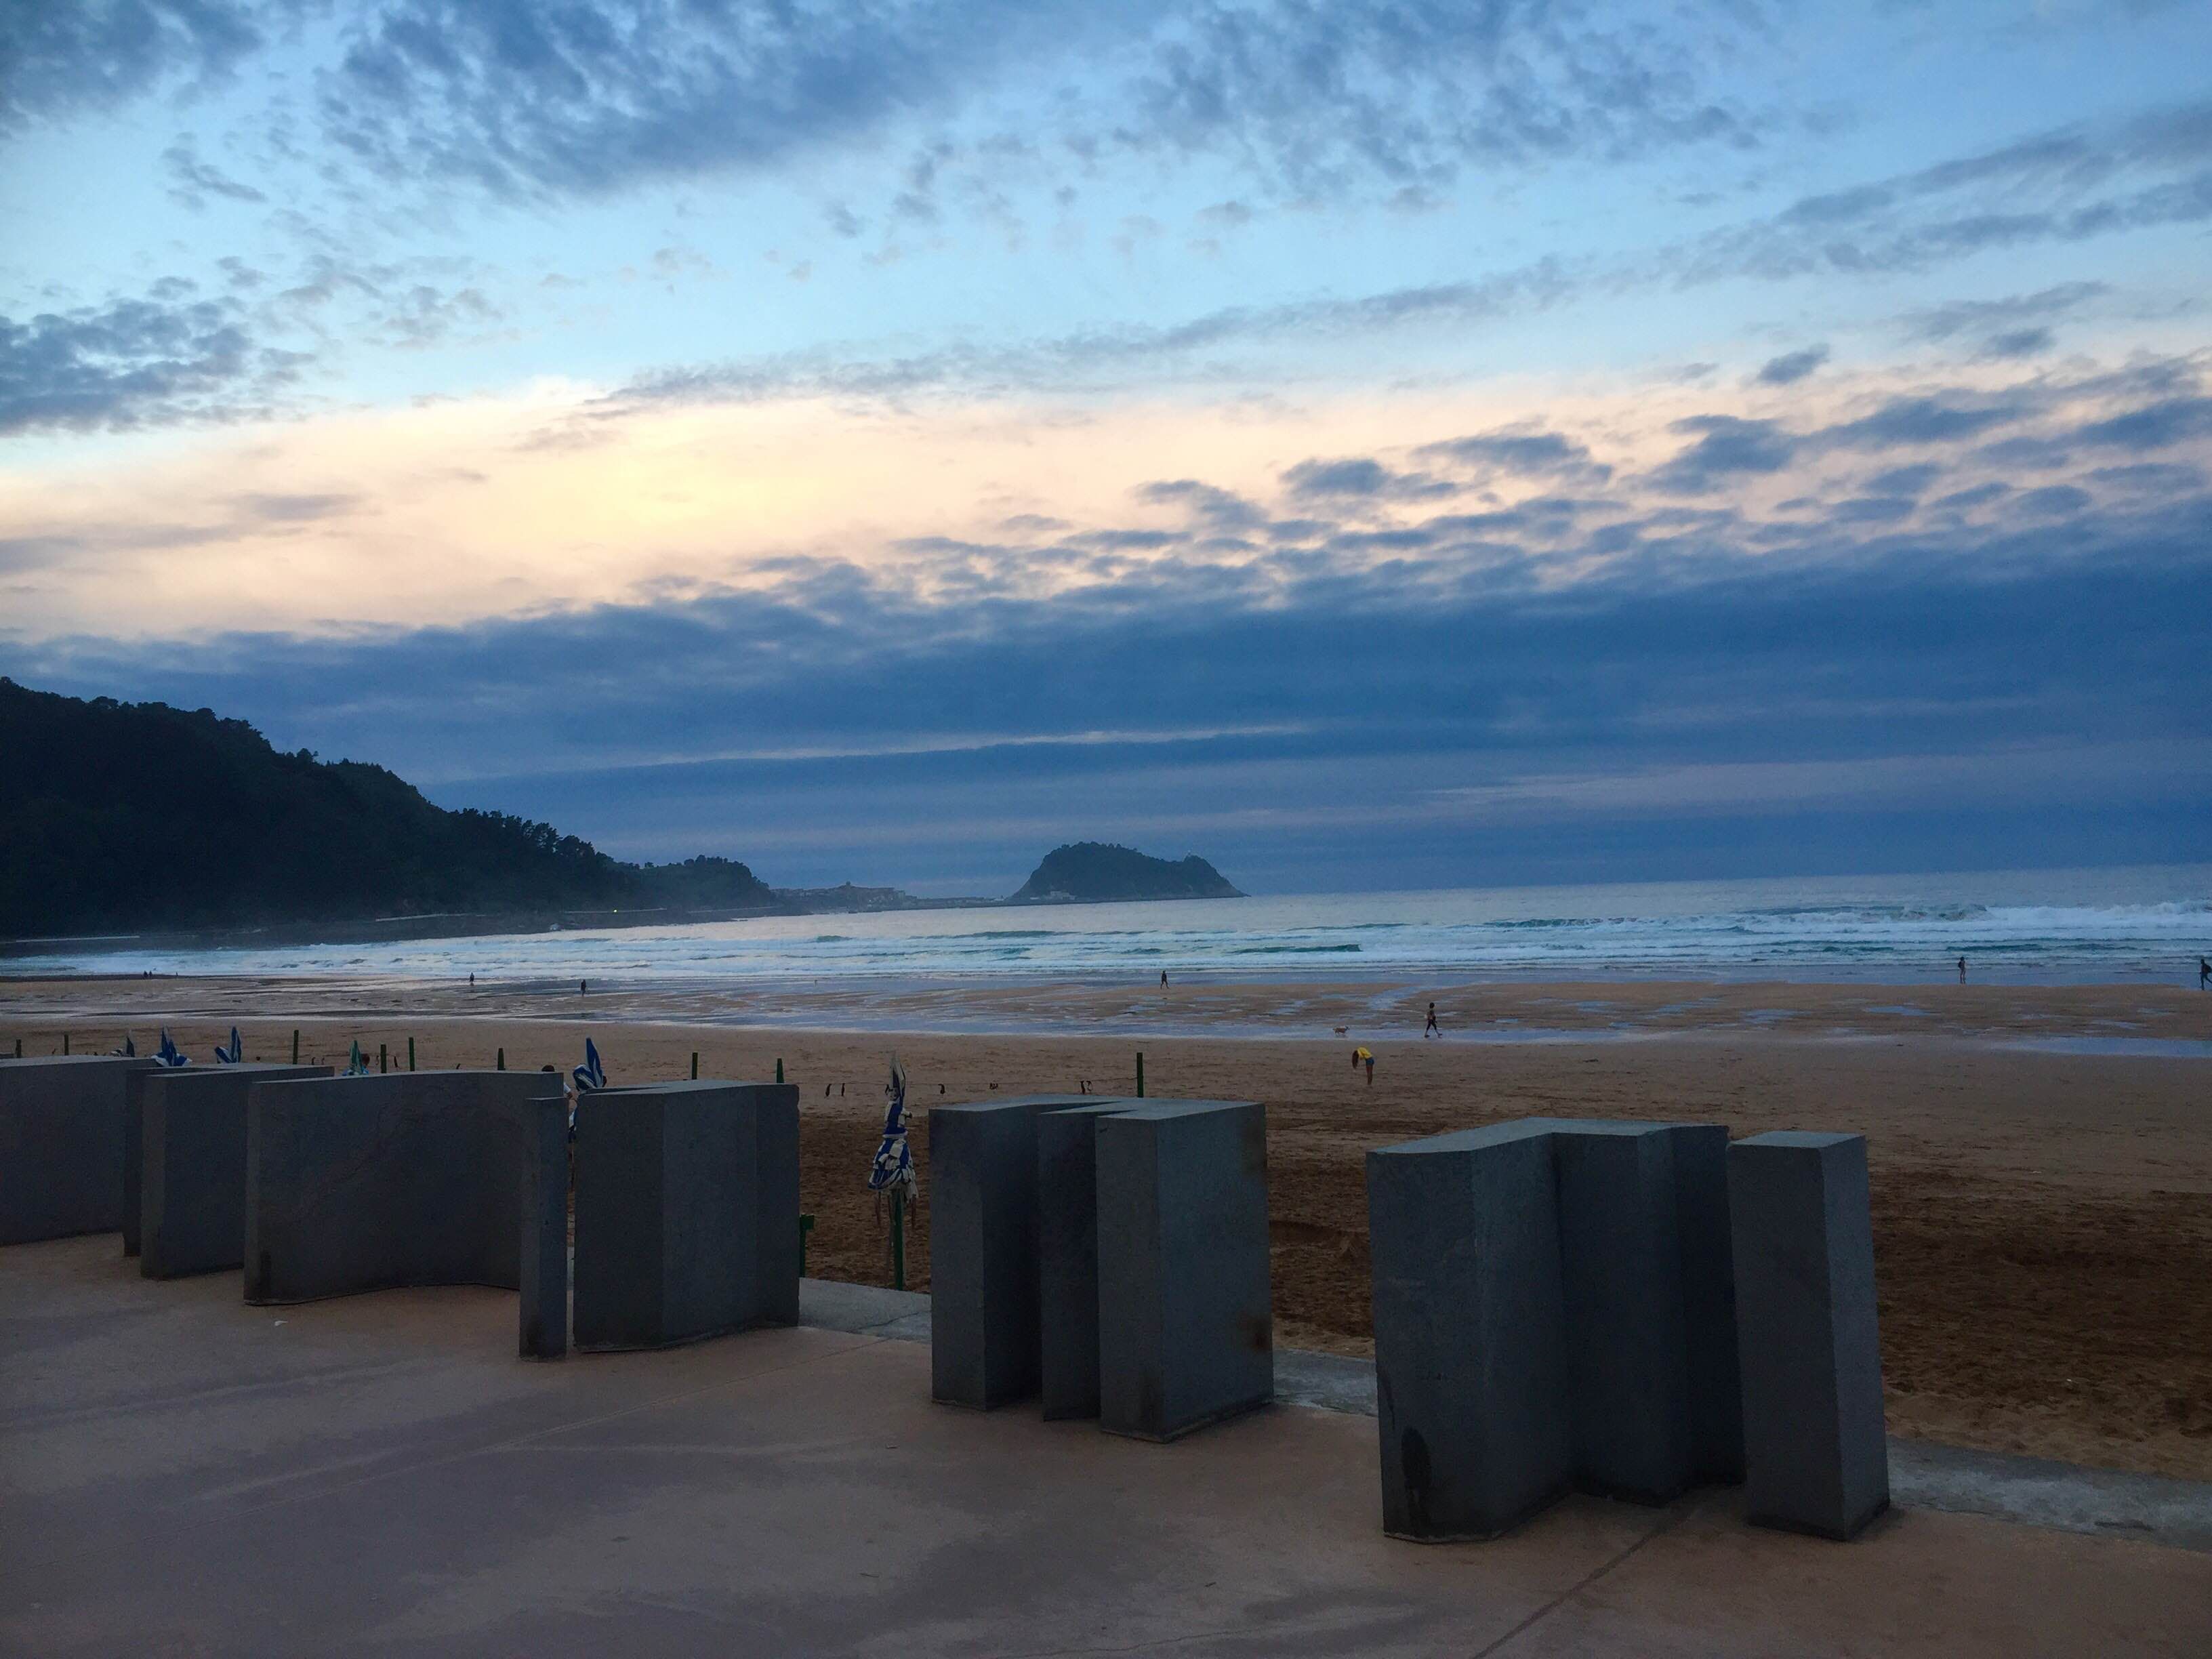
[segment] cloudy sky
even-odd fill
[[[44,689],[216,707],[289,747],[387,763],[444,802],[525,811],[631,857],[741,856],[772,882],[889,881],[933,892],[1009,889],[1050,844],[1087,836],[1205,855],[1261,891],[2203,860],[2212,816],[2212,8],[2149,0],[1680,0],[1636,8],[1544,0],[1283,0],[1279,3],[931,0],[0,0],[0,672]]]

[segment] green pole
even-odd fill
[[[14,1057],[17,1059],[22,1058],[22,1041],[20,1036],[15,1039],[14,1050]]]
[[[783,1060],[780,1056],[775,1062],[775,1081],[780,1085],[785,1083],[784,1066]]]
[[[1144,1097],[1146,1093],[1144,1060],[1144,1055],[1140,1050],[1136,1053],[1136,1079],[1135,1093],[1138,1097]]]
[[[801,1273],[805,1277],[807,1243],[809,1236],[814,1226],[815,1218],[811,1213],[802,1213],[799,1218],[799,1227],[801,1250]]]
[[[697,1079],[699,1073],[699,1058],[697,1051],[692,1051],[690,1057],[690,1078],[693,1081]]]
[[[495,1068],[503,1072],[505,1068],[504,1059],[504,1049],[502,1046],[496,1050]]]
[[[388,1073],[386,1045],[380,1042],[379,1048],[379,1066],[380,1075]]]
[[[891,1194],[892,1249],[894,1288],[902,1291],[906,1288],[905,1256],[903,1233],[903,1190],[895,1185]]]
[[[62,1052],[64,1056],[70,1055],[70,1036],[66,1030],[63,1033],[63,1048]]]
[[[410,1036],[408,1040],[408,1070],[411,1073],[416,1070],[416,1064],[415,1039]]]
[[[299,1065],[300,1051],[300,1034],[297,1028],[294,1028],[292,1034],[292,1052],[291,1063],[295,1066]]]

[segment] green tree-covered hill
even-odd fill
[[[499,813],[441,809],[383,767],[277,751],[247,722],[151,703],[83,701],[27,689],[0,678],[0,936],[238,927],[456,911],[520,912],[641,906],[772,909],[777,898],[744,865],[715,858],[660,866],[626,865],[550,826]]]

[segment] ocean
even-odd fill
[[[2212,865],[1264,896],[1241,900],[895,912],[389,942],[204,949],[67,948],[9,959],[9,973],[358,975],[398,979],[575,979],[704,982],[841,976],[901,981],[1194,976],[1273,980],[1437,979],[1779,979],[1910,984],[1954,981],[1961,954],[1977,983],[2195,983],[2199,954],[2212,952]]]

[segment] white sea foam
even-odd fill
[[[297,975],[685,981],[854,976],[921,979],[1207,975],[1285,979],[1406,976],[1785,978],[1904,982],[1951,977],[1963,953],[1974,979],[2000,981],[2193,981],[2197,955],[2212,950],[2212,866],[2108,870],[1279,896],[1242,900],[758,919],[714,924],[210,951],[65,949],[14,960],[10,970]]]

